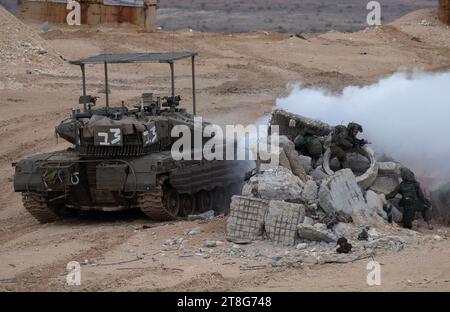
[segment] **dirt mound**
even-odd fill
[[[42,38],[32,29],[23,23],[0,5],[0,65],[6,65],[29,64],[38,65],[42,64],[53,65],[60,64],[62,61],[53,50],[47,47]]]
[[[433,9],[420,9],[422,10],[417,10],[403,16],[392,22],[391,24],[397,26],[411,25],[415,25],[419,24],[423,21],[428,22],[434,24],[438,23],[438,14],[437,10]]]
[[[392,26],[424,43],[440,47],[450,47],[450,27],[439,20],[437,11],[432,9],[425,9],[421,10],[418,10],[406,15],[391,23]]]

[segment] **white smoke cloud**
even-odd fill
[[[290,86],[291,92],[288,97],[277,99],[277,106],[291,112],[315,119],[319,119],[332,125],[345,124],[352,121],[360,123],[364,129],[364,133],[360,137],[366,138],[372,142],[375,150],[393,157],[415,171],[417,175],[450,180],[450,73],[428,74],[417,72],[411,75],[404,73],[397,73],[372,85],[362,87],[350,86],[345,88],[341,94],[337,95],[331,94],[325,90],[304,88],[300,85]]]

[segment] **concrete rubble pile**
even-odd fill
[[[323,169],[326,161],[319,161],[314,169],[309,158],[298,154],[292,142],[299,131],[307,127],[316,131],[317,135],[322,137],[326,148],[332,128],[325,124],[278,110],[273,113],[272,124],[280,124],[280,135],[280,156],[283,152],[286,157],[280,157],[279,166],[259,164],[255,174],[244,185],[242,195],[233,197],[227,225],[228,239],[267,240],[278,246],[296,246],[300,250],[315,246],[319,249],[335,252],[336,244],[340,238],[345,238],[353,244],[352,253],[373,253],[377,250],[401,250],[407,242],[400,237],[387,234],[379,234],[376,229],[384,229],[388,223],[388,217],[384,209],[386,202],[385,195],[392,191],[401,181],[400,176],[401,164],[393,162],[377,162],[369,148],[365,161],[351,155],[348,169],[333,171],[333,164],[329,161],[327,170]],[[398,211],[394,213],[394,221],[401,221],[401,215]],[[436,201],[440,200],[437,194]]]

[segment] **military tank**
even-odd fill
[[[138,208],[151,219],[159,221],[171,220],[214,209],[217,214],[227,212],[231,196],[238,193],[249,167],[247,162],[228,160],[173,160],[171,149],[176,139],[171,137],[171,130],[178,125],[184,125],[193,130],[196,111],[195,70],[195,58],[197,54],[193,52],[176,52],[172,53],[103,54],[68,62],[81,67],[83,92],[79,99],[79,108],[72,110],[71,116],[62,121],[56,128],[56,134],[74,145],[65,150],[31,156],[15,163],[14,188],[16,192],[22,192],[24,208],[41,223],[51,222],[78,211],[118,211]],[[171,72],[171,95],[162,97],[146,92],[132,108],[126,107],[123,102],[115,107],[109,105],[108,65],[116,63],[135,63],[156,62],[169,64]],[[192,58],[192,95],[193,113],[179,107],[181,97],[175,95],[174,62],[186,58]],[[104,66],[106,107],[96,108],[98,97],[86,94],[86,82],[85,67],[89,64],[100,64]],[[201,123],[204,128],[208,123]]]

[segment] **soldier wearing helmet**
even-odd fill
[[[431,222],[431,204],[425,197],[418,181],[416,181],[414,173],[410,170],[402,167],[401,172],[402,181],[390,194],[386,195],[386,199],[393,199],[399,193],[402,197],[399,203],[400,207],[399,207],[403,214],[403,227],[411,229],[417,211],[421,212],[423,218],[427,223],[429,228],[432,229]]]
[[[336,126],[333,133],[332,138],[330,149],[331,149],[332,157],[337,157],[341,168],[342,169],[347,167],[347,154],[350,150],[360,148],[369,142],[365,140],[357,138],[358,133],[363,132],[362,126],[356,123],[350,122],[347,127],[340,125]]]

